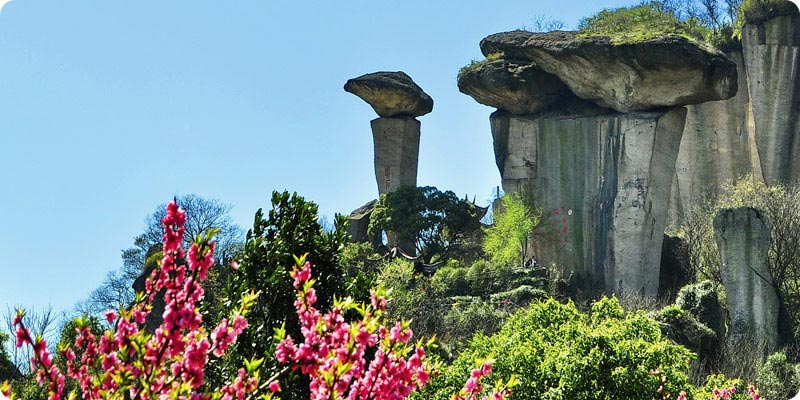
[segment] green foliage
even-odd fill
[[[0,331],[0,382],[14,378],[17,372],[16,366],[12,363],[6,350],[6,343],[10,337],[6,334]]]
[[[443,192],[434,187],[419,187],[403,186],[394,191],[382,195],[370,218],[369,235],[373,236],[383,231],[390,232],[396,239],[397,245],[406,252],[421,255],[424,261],[429,264],[435,261],[446,261],[459,252],[465,251],[467,243],[480,233],[480,226],[474,205],[465,200],[458,199],[452,191]]]
[[[514,399],[653,399],[668,393],[675,399],[681,389],[687,386],[686,369],[692,354],[684,348],[673,344],[661,337],[658,324],[640,312],[626,314],[616,299],[602,299],[594,304],[590,315],[579,312],[573,303],[562,304],[552,299],[544,302],[533,303],[528,310],[520,312],[509,318],[500,331],[492,336],[476,335],[466,350],[422,393],[420,397],[444,400],[459,388],[460,382],[477,360],[491,358],[495,360],[493,377],[505,380],[515,375],[521,380],[514,393]]]
[[[690,399],[695,400],[702,400],[719,398],[719,396],[714,395],[714,389],[726,389],[735,388],[735,393],[728,397],[729,400],[753,400],[747,393],[747,386],[743,383],[741,379],[731,379],[726,377],[722,374],[711,374],[706,379],[706,384],[701,387],[694,388],[690,392]]]
[[[289,274],[295,263],[295,257],[308,253],[306,259],[313,265],[313,278],[317,283],[318,306],[323,310],[331,306],[334,295],[343,297],[345,287],[344,272],[341,265],[340,252],[346,242],[345,218],[337,214],[332,232],[326,232],[319,222],[317,205],[294,193],[272,193],[271,208],[266,217],[261,209],[256,212],[252,229],[248,231],[238,274],[232,274],[225,291],[228,299],[240,298],[242,293],[252,291],[261,293],[248,315],[249,327],[239,338],[235,349],[231,351],[226,364],[220,370],[219,376],[231,376],[225,368],[242,364],[244,360],[266,357],[268,362],[274,362],[273,354],[274,344],[270,339],[274,330],[285,324],[287,333],[300,338],[300,325],[293,305],[296,295]],[[303,394],[291,392],[286,397],[297,397]],[[292,387],[286,381],[283,387]],[[267,368],[276,368],[273,364]]]
[[[760,390],[762,395],[767,399],[787,399],[792,397],[797,393],[800,388],[800,377],[797,366],[792,364],[788,361],[785,353],[781,352],[776,352],[769,356],[766,361],[759,370],[756,380],[756,385]]]
[[[708,34],[708,30],[697,18],[690,18],[684,21],[678,19],[674,13],[657,0],[630,7],[623,7],[615,9],[606,9],[593,16],[582,19],[579,24],[580,36],[609,36],[613,43],[619,45],[640,42],[667,35],[681,36],[696,42],[703,41]]]
[[[738,19],[740,26],[746,23],[760,23],[781,15],[789,15],[796,14],[798,10],[797,6],[790,1],[786,0],[744,0],[739,8],[739,14]]]
[[[378,274],[373,261],[369,261],[371,256],[377,258],[377,254],[375,254],[371,244],[367,243],[347,243],[342,249],[340,256],[341,258],[341,264],[344,268],[345,274],[345,284],[346,292],[356,301],[368,301],[371,289],[375,287]]]
[[[720,302],[718,292],[713,282],[706,280],[698,283],[685,286],[680,290],[676,299],[676,306],[688,312],[699,321],[714,331],[718,336],[722,337],[725,332],[725,317],[723,307]]]
[[[493,225],[484,229],[485,234],[483,244],[483,249],[493,265],[522,266],[527,257],[528,241],[534,228],[539,223],[540,211],[531,211],[517,194],[511,194],[502,197],[502,210],[495,214]]]
[[[490,62],[500,59],[504,57],[504,52],[497,52],[495,53],[490,53],[485,59],[481,60],[473,60],[467,65],[461,68],[460,69],[457,76],[459,78],[463,75],[467,73],[476,71],[480,69],[484,65]]]
[[[689,252],[690,263],[699,275],[721,285],[720,258],[713,230],[713,220],[719,210],[726,208],[751,207],[759,209],[770,228],[772,240],[770,244],[768,266],[774,282],[787,306],[789,316],[778,318],[785,322],[793,322],[794,326],[800,326],[800,188],[776,185],[768,187],[763,184],[754,182],[753,178],[749,176],[723,185],[716,197],[707,199],[689,213],[680,233],[686,241]],[[790,328],[783,326],[780,331],[788,331]]]

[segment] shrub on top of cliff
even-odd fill
[[[458,73],[457,78],[459,78],[466,73],[476,71],[480,69],[484,65],[490,62],[503,58],[504,52],[490,53],[485,59],[481,60],[471,60],[469,64],[459,69]]]
[[[745,24],[756,24],[764,22],[776,17],[784,15],[794,15],[798,14],[798,6],[787,0],[744,0],[741,4],[738,10],[738,14],[733,34],[734,37],[741,39],[742,30]]]
[[[613,9],[606,9],[593,16],[581,20],[579,24],[579,36],[609,36],[614,44],[626,44],[644,41],[663,36],[675,35],[684,37],[695,42],[703,42],[708,34],[708,30],[698,18],[692,18],[682,21],[671,11],[666,8],[661,2],[652,1],[631,7],[624,7]]]
[[[693,357],[690,351],[662,337],[657,323],[641,313],[625,313],[617,300],[605,298],[595,303],[590,314],[581,314],[573,303],[562,304],[554,300],[532,303],[529,309],[511,316],[498,333],[491,336],[476,335],[466,350],[436,379],[420,394],[426,399],[447,400],[451,392],[459,386],[459,377],[466,373],[476,360],[490,357],[495,359],[494,372],[498,378],[506,379],[515,374],[521,379],[514,395],[514,399],[633,399],[676,398],[680,391],[688,388],[686,372],[688,361]]]
[[[746,23],[756,23],[763,22],[775,17],[783,15],[794,15],[798,13],[798,7],[790,1],[786,0],[744,0],[739,9],[739,19]]]

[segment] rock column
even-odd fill
[[[745,25],[742,34],[742,42],[746,67],[751,109],[755,132],[755,140],[761,163],[760,168],[766,184],[800,184],[800,137],[800,66],[800,15],[794,13],[790,15],[778,16],[762,23]]]
[[[758,210],[746,207],[734,209],[724,209],[718,212],[713,223],[715,237],[720,253],[722,278],[725,287],[727,304],[730,316],[728,335],[732,341],[745,339],[762,341],[768,351],[775,349],[778,342],[778,319],[780,302],[768,268],[768,253],[771,241],[769,228]]]
[[[380,117],[371,121],[374,143],[374,165],[379,194],[390,192],[401,186],[416,186],[418,160],[420,137],[420,123],[416,117],[429,113],[433,106],[433,101],[409,76],[402,72],[377,72],[348,80],[344,87],[345,91],[355,94],[369,104]]]
[[[556,265],[568,276],[573,273],[590,291],[655,297],[658,293],[661,249],[676,161],[686,118],[686,105],[731,98],[737,91],[736,65],[723,54],[709,51],[683,38],[665,37],[624,45],[614,45],[605,37],[580,37],[574,32],[533,33],[515,31],[491,35],[481,41],[481,51],[488,57],[503,54],[499,59],[469,66],[459,75],[459,89],[482,103],[500,109],[490,116],[496,161],[507,193],[521,191],[543,210],[544,215],[534,239],[534,255],[542,265]]]

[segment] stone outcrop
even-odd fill
[[[466,68],[458,77],[458,87],[461,92],[474,98],[478,103],[520,115],[533,114],[538,112],[556,101],[568,91],[566,87],[556,76],[547,73],[528,62],[519,63],[502,59],[480,63]]]
[[[427,94],[403,71],[398,72],[380,72],[372,73],[348,80],[344,87],[345,91],[355,94],[369,104],[380,117],[416,117],[424,115],[432,111],[434,100]]]
[[[758,24],[748,24],[743,28],[742,41],[747,77],[755,140],[760,160],[760,171],[766,183],[770,185],[777,183],[800,183],[800,101],[800,16],[796,13],[792,15],[783,15]]]
[[[345,86],[345,90],[357,95],[371,105],[381,117],[371,121],[374,144],[374,165],[379,194],[390,192],[402,186],[416,186],[418,160],[420,137],[420,122],[413,117],[431,112],[433,100],[403,72],[377,72],[350,79]]]
[[[771,241],[769,228],[757,209],[745,208],[719,210],[714,220],[713,224],[716,241],[720,252],[722,280],[725,287],[730,320],[728,331],[728,335],[731,340],[762,340],[768,350],[774,350],[778,342],[778,319],[780,302],[768,268],[768,253]]]
[[[369,239],[368,230],[371,215],[374,210],[377,200],[373,200],[351,212],[348,218],[347,232],[350,236],[353,243],[362,243],[370,241]]]
[[[535,200],[546,213],[541,226],[543,240],[538,240],[535,249],[536,258],[543,265],[556,264],[592,283],[590,289],[604,288],[606,292],[643,294],[655,298],[659,284],[659,269],[664,226],[666,221],[669,192],[686,113],[686,109],[680,107],[651,112],[622,114],[607,110],[601,114],[590,106],[584,114],[573,110],[568,115],[550,114],[519,116],[500,111],[491,114],[491,122],[496,159],[503,181],[503,188],[508,193],[529,189],[534,192]]]
[[[602,36],[583,37],[574,32],[559,31],[546,33],[533,33],[521,31],[492,34],[480,42],[481,49],[484,55],[503,53],[505,58],[513,60],[528,60],[544,71],[557,76],[579,97],[622,112],[657,109],[661,107],[680,106],[730,98],[734,96],[738,87],[736,65],[722,53],[679,36],[664,36],[629,44],[613,44],[610,38]]]

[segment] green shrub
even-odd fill
[[[676,299],[676,306],[690,313],[693,317],[706,326],[711,329],[720,337],[724,336],[725,332],[725,319],[723,307],[719,300],[719,295],[713,283],[709,279],[695,284],[688,285],[680,290]]]
[[[460,68],[458,73],[457,78],[459,78],[463,75],[469,72],[473,72],[478,70],[484,65],[490,62],[500,59],[504,57],[504,52],[497,52],[495,53],[490,53],[485,59],[481,60],[471,60],[469,64],[465,66]]]
[[[726,389],[735,388],[735,392],[726,399],[733,400],[752,400],[752,397],[748,395],[748,387],[743,384],[742,380],[738,379],[730,379],[721,374],[712,374],[707,377],[705,386],[695,388],[690,391],[691,399],[696,400],[717,399],[722,397],[714,394],[715,389]]]
[[[796,14],[798,10],[797,6],[788,0],[744,0],[739,9],[739,19],[747,23],[756,23],[763,22],[778,16]]]
[[[614,44],[626,44],[649,40],[660,36],[671,35],[681,36],[696,42],[703,41],[709,34],[709,30],[698,20],[692,17],[683,22],[677,18],[674,13],[666,9],[661,2],[652,1],[635,6],[612,9],[606,9],[593,16],[581,20],[579,26],[580,36],[609,36]]]
[[[692,354],[685,348],[672,344],[661,336],[658,324],[640,312],[626,314],[616,299],[602,299],[593,305],[591,315],[580,313],[573,303],[564,304],[551,300],[533,303],[528,310],[520,312],[508,319],[499,332],[491,336],[478,334],[456,360],[420,394],[420,398],[446,400],[458,389],[477,359],[495,359],[493,379],[508,379],[513,374],[521,380],[514,392],[514,398],[519,400],[536,399],[654,399],[669,392],[674,399],[687,385],[686,369]]]
[[[502,302],[509,302],[515,306],[524,306],[535,300],[547,300],[548,295],[544,290],[538,289],[528,285],[524,285],[510,290],[493,294],[489,297],[492,303],[499,304]]]
[[[491,263],[496,266],[522,267],[528,256],[528,243],[534,228],[538,225],[542,213],[538,210],[531,210],[518,194],[509,194],[501,197],[502,207],[495,215],[493,225],[484,229],[485,235],[483,245],[483,250],[489,257]]]
[[[760,368],[756,379],[757,387],[761,390],[761,394],[768,399],[787,399],[792,397],[797,393],[800,388],[800,377],[798,374],[797,367],[788,361],[786,355],[782,352],[776,352],[769,356],[764,364]]]

